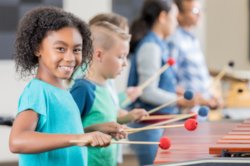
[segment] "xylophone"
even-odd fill
[[[246,120],[241,124],[239,124],[235,127],[229,132],[218,140],[215,145],[210,146],[209,151],[210,154],[214,155],[218,155],[224,157],[250,157],[250,120]]]
[[[209,163],[210,161],[215,160],[214,161],[219,159],[217,156],[209,154],[209,147],[215,144],[217,140],[219,140],[225,134],[229,132],[236,124],[235,122],[229,122],[206,122],[200,123],[198,128],[195,131],[189,132],[182,128],[166,129],[163,136],[167,136],[171,141],[171,146],[169,150],[164,150],[159,148],[157,154],[155,158],[154,164],[166,164],[170,165],[172,164],[189,165],[188,162],[201,161],[203,160],[205,163]],[[250,164],[250,159],[246,160],[241,158],[240,162]],[[235,162],[238,163],[239,161]],[[194,163],[190,164],[193,165]],[[250,133],[250,127],[249,130]],[[228,159],[225,160],[228,161]],[[220,158],[223,159],[225,158]]]

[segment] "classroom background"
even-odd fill
[[[243,80],[244,87],[250,96],[248,82],[250,79],[250,56],[249,41],[250,37],[249,33],[250,5],[250,0],[202,0],[203,8],[203,12],[201,24],[195,31],[201,42],[208,66],[211,72],[218,73],[230,60],[235,62],[234,70],[228,74],[228,79],[224,81],[225,88],[228,88],[233,79]],[[90,0],[30,0],[0,0],[0,74],[1,78],[0,85],[0,116],[7,117],[12,117],[16,114],[18,99],[28,80],[20,80],[15,72],[15,66],[12,57],[13,52],[9,51],[13,46],[15,29],[17,25],[17,21],[27,10],[40,5],[52,5],[60,7],[75,14],[87,22],[90,18],[99,13],[108,12],[116,12],[127,17],[130,20],[135,18],[137,9],[141,6],[142,0]],[[8,138],[11,127],[5,126],[0,126],[0,166],[17,165],[18,156],[10,152],[8,148]],[[243,111],[240,112],[241,116],[237,113],[229,111],[227,112],[220,111],[221,115],[215,115],[214,120],[220,120],[224,118],[226,113],[229,118],[234,118],[240,121],[242,117],[250,119],[248,107],[244,107]],[[129,66],[118,79],[116,79],[118,92],[125,89],[126,85]],[[130,150],[125,147],[125,164],[129,165],[135,160]],[[131,12],[133,9],[135,12]]]

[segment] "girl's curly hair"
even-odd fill
[[[90,63],[92,56],[93,48],[92,46],[91,33],[86,23],[77,17],[70,13],[66,12],[60,8],[52,7],[41,7],[34,9],[29,12],[23,17],[18,26],[17,34],[15,44],[16,51],[15,55],[16,71],[20,73],[22,78],[30,75],[34,72],[38,65],[38,57],[34,55],[38,50],[41,42],[46,35],[49,31],[56,31],[62,28],[67,27],[72,27],[77,28],[83,39],[82,44],[82,51],[83,59],[82,63]]]

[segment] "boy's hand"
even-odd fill
[[[202,105],[208,106],[210,109],[218,109],[218,108],[223,106],[222,100],[217,99],[219,98],[212,97],[208,99],[205,99],[201,94],[197,93],[195,96],[196,100],[197,100],[197,104]]]
[[[194,107],[197,103],[197,101],[195,97],[191,100],[187,100],[183,98],[184,99],[177,100],[177,105],[181,107],[188,108]]]
[[[104,147],[108,146],[111,142],[112,137],[108,135],[97,131],[94,132],[88,133],[87,133],[80,135],[77,140],[82,140],[82,142],[76,142],[76,145],[79,146],[87,146],[100,147]]]
[[[124,131],[124,126],[119,124],[115,122],[105,122],[107,123],[97,124],[95,126],[95,130],[111,135],[113,138],[118,139],[123,139],[127,137],[127,135]]]
[[[115,140],[123,139],[127,138],[127,133],[123,130],[127,128],[128,127],[124,125],[120,125],[122,126],[119,130],[119,132],[113,133],[111,133],[112,138],[117,139]]]
[[[135,121],[139,121],[143,119],[143,117],[148,116],[149,115],[147,111],[143,109],[134,109],[131,111],[127,113],[129,114],[126,115],[131,122]]]

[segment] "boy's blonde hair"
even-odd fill
[[[115,39],[116,37],[125,41],[130,41],[131,35],[126,32],[122,29],[117,26],[106,21],[98,21],[100,22],[96,22],[89,26],[91,30],[93,42],[94,48],[97,44],[105,49],[110,49],[113,44],[115,44]]]
[[[99,14],[92,18],[89,22],[89,24],[90,26],[96,23],[97,22],[99,22],[106,21],[117,26],[125,31],[129,29],[129,27],[127,19],[125,17],[115,13],[102,13],[100,14]]]

